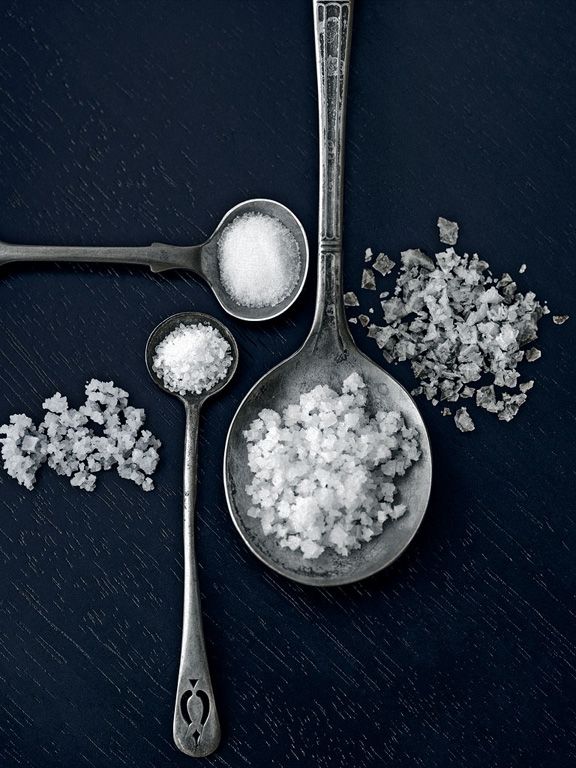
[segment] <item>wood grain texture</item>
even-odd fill
[[[422,406],[433,444],[436,471],[432,501],[421,531],[407,553],[386,572],[360,585],[328,591],[298,586],[265,571],[240,543],[225,508],[221,465],[226,428],[242,396],[259,376],[298,347],[311,324],[314,278],[289,314],[259,328],[224,318],[208,289],[187,274],[154,276],[144,270],[79,266],[9,267],[0,276],[0,424],[14,411],[39,417],[41,400],[60,389],[78,403],[87,377],[115,379],[148,414],[148,425],[165,443],[155,493],[148,494],[108,472],[93,494],[82,493],[46,470],[30,494],[0,471],[0,763],[3,768],[107,768],[191,765],[172,745],[171,726],[180,637],[182,580],[180,508],[183,419],[179,404],[158,392],[146,374],[143,357],[146,335],[165,315],[192,308],[217,315],[236,333],[242,355],[238,375],[224,396],[206,405],[200,439],[199,552],[208,651],[223,729],[223,745],[206,765],[263,768],[298,766],[567,768],[576,762],[575,699],[575,337],[576,5],[562,0],[410,0],[358,0],[349,96],[344,232],[346,289],[358,290],[364,248],[385,249],[391,256],[407,247],[435,248],[438,214],[460,221],[462,247],[477,251],[499,271],[529,266],[518,282],[573,318],[561,327],[543,323],[540,361],[528,369],[537,383],[518,419],[507,426],[482,413],[473,435],[463,435],[426,402]],[[317,117],[310,0],[210,0],[72,0],[5,0],[0,7],[0,239],[21,243],[144,244],[157,240],[187,245],[204,239],[230,205],[253,196],[275,197],[300,216],[314,244],[317,218]],[[361,348],[379,360],[377,349],[355,328]],[[399,366],[394,373],[410,385],[410,372]]]

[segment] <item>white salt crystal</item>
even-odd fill
[[[458,224],[443,217],[439,217],[437,223],[439,231],[439,238],[442,243],[452,246],[456,244],[458,237],[459,228]]]
[[[526,270],[527,267],[525,263],[523,263],[518,270],[520,274],[523,274]]]
[[[211,325],[202,323],[190,324],[181,323],[159,343],[154,352],[152,367],[154,371],[169,389],[182,395],[189,393],[200,394],[211,389],[225,377],[232,361],[230,345],[218,330]]]
[[[257,307],[275,306],[287,298],[296,286],[300,273],[300,262],[301,258],[298,243],[288,228],[276,218],[259,213],[245,213],[234,219],[224,230],[218,242],[218,260],[222,284],[232,299],[242,306]]]
[[[569,315],[554,315],[552,319],[555,324],[560,325],[564,324],[569,318]]]
[[[456,425],[460,431],[464,432],[468,432],[473,431],[475,427],[474,423],[467,410],[466,407],[462,407],[456,411],[454,418]]]
[[[355,306],[359,306],[359,302],[357,297],[354,292],[351,291],[344,294],[344,305],[350,307]]]
[[[384,277],[391,272],[395,265],[395,262],[390,259],[386,254],[380,253],[377,257],[372,265],[373,269],[379,271]]]
[[[362,273],[361,288],[369,290],[376,290],[375,276],[371,268],[365,268]]]

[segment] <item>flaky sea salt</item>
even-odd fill
[[[292,233],[284,224],[274,217],[258,213],[246,213],[239,216],[226,226],[218,242],[218,260],[222,285],[232,299],[242,306],[255,307],[275,306],[287,298],[296,286],[300,273],[301,256],[298,244]]]
[[[500,420],[509,421],[525,401],[527,388],[519,386],[518,364],[523,360],[532,362],[541,355],[534,346],[525,352],[522,348],[537,337],[538,322],[549,310],[537,300],[533,292],[520,293],[510,274],[505,273],[498,279],[493,277],[486,262],[476,255],[459,255],[451,247],[431,258],[418,248],[401,252],[401,265],[393,296],[381,294],[385,325],[369,324],[368,335],[375,340],[388,362],[410,361],[419,385],[413,394],[424,394],[433,404],[475,396],[476,405],[497,415]],[[444,241],[457,237],[457,224],[440,217],[438,226]],[[461,411],[456,421],[459,428],[468,423],[469,413]],[[511,390],[499,395],[495,389]]]
[[[443,217],[439,217],[437,223],[439,231],[439,240],[444,244],[452,246],[456,244],[458,237],[459,228],[458,224]]]
[[[58,393],[44,401],[45,417],[39,427],[35,426],[30,418],[22,414],[11,416],[8,424],[0,427],[1,452],[6,472],[30,491],[34,486],[37,470],[45,463],[58,474],[69,477],[72,485],[88,491],[94,490],[98,472],[116,467],[120,476],[133,481],[147,491],[154,488],[151,476],[158,465],[160,441],[143,428],[145,421],[145,411],[128,405],[128,393],[109,382],[92,379],[86,386],[86,401],[79,409],[70,408],[66,397]]]
[[[245,489],[252,502],[248,515],[259,520],[264,534],[276,538],[280,546],[301,552],[304,558],[312,559],[331,549],[344,556],[381,533],[386,520],[399,518],[407,509],[402,503],[393,503],[396,493],[395,478],[403,475],[420,455],[417,429],[407,427],[401,413],[380,411],[370,416],[366,408],[366,387],[361,377],[355,373],[343,381],[341,395],[327,386],[318,386],[300,396],[299,402],[287,406],[281,413],[268,409],[262,410],[244,433],[253,480]]]
[[[361,288],[369,290],[375,290],[376,286],[374,272],[369,268],[364,268],[362,275]]]
[[[395,262],[390,259],[386,254],[380,252],[372,265],[373,269],[379,272],[384,276],[391,272],[395,265]]]
[[[198,394],[209,390],[225,377],[232,361],[230,344],[213,325],[201,323],[191,324],[181,323],[159,343],[154,352],[152,368],[169,390],[184,395],[189,393]]]
[[[458,428],[461,432],[470,432],[474,430],[475,426],[473,421],[468,412],[466,407],[460,407],[456,412],[454,418],[455,423]]]

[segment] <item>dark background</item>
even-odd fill
[[[300,345],[311,323],[315,281],[313,270],[301,300],[282,319],[258,326],[224,317],[208,288],[186,273],[153,276],[143,268],[13,265],[0,278],[0,424],[16,411],[40,418],[42,400],[60,389],[78,406],[87,378],[112,379],[148,410],[148,425],[164,442],[156,492],[149,494],[109,472],[88,495],[46,469],[32,494],[0,472],[0,763],[2,768],[163,767],[192,765],[171,743],[171,724],[180,640],[182,573],[180,503],[184,416],[179,402],[156,391],[143,366],[144,344],[154,324],[173,312],[197,308],[225,320],[238,339],[242,360],[233,386],[204,410],[200,453],[199,548],[206,634],[223,732],[222,746],[207,765],[262,768],[296,766],[529,766],[567,768],[576,760],[574,554],[576,547],[573,395],[576,316],[559,328],[545,317],[539,343],[544,357],[522,372],[537,382],[517,420],[505,425],[486,412],[476,415],[477,433],[464,435],[427,402],[420,403],[434,444],[435,480],[429,512],[413,545],[389,570],[357,586],[328,590],[300,587],[264,569],[239,540],[225,507],[221,466],[226,429],[238,403],[258,377]],[[271,0],[3,0],[0,5],[0,239],[19,243],[104,244],[193,243],[203,241],[229,207],[252,196],[274,197],[293,209],[306,226],[315,260],[317,201],[317,121],[311,2]],[[461,248],[478,251],[499,272],[529,265],[518,284],[548,301],[554,313],[575,312],[576,3],[565,0],[363,0],[357,3],[349,95],[345,218],[346,288],[358,290],[365,247],[395,255],[406,247],[438,248],[435,220],[440,213],[461,223]],[[376,346],[355,328],[360,347],[379,360]],[[400,366],[396,375],[411,386],[411,372]]]

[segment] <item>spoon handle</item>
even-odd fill
[[[320,151],[319,238],[317,306],[313,329],[317,331],[326,326],[347,335],[348,331],[344,312],[342,296],[342,231],[345,113],[351,41],[353,0],[313,0],[315,29],[316,57],[319,109]]]
[[[194,523],[197,482],[197,451],[199,412],[199,404],[185,401],[186,418],[183,513],[184,553],[184,601],[182,643],[173,726],[173,735],[176,746],[183,752],[194,757],[202,757],[210,754],[217,748],[220,741],[220,727],[209,670],[203,634],[200,595],[196,560]]]
[[[0,241],[0,266],[12,262],[60,261],[65,262],[102,262],[116,264],[135,264],[149,266],[154,273],[176,268],[184,268],[201,273],[200,258],[201,246],[177,246],[155,243],[149,246],[132,247],[68,246],[24,245],[11,244]]]

